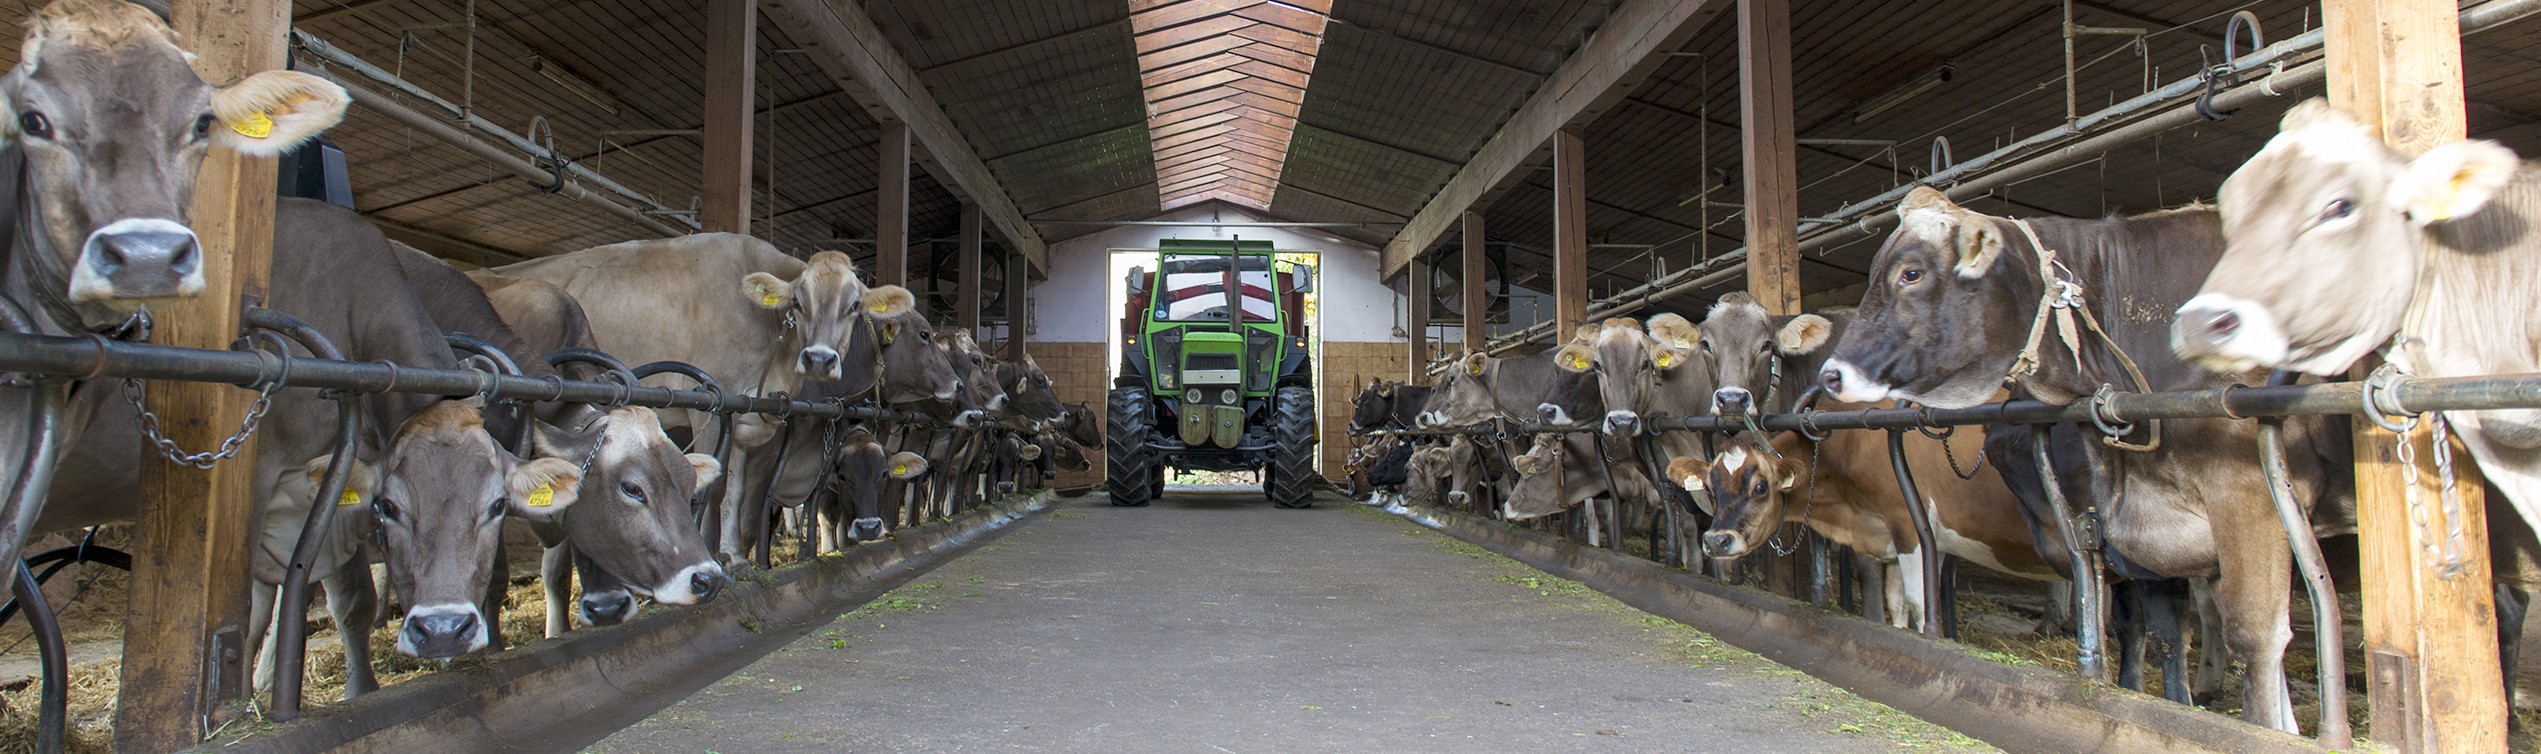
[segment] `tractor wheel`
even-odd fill
[[[1155,494],[1155,456],[1145,447],[1152,434],[1151,408],[1147,390],[1139,387],[1123,387],[1109,391],[1105,432],[1107,489],[1113,506],[1140,507],[1147,506]]]
[[[1267,474],[1270,498],[1280,508],[1305,508],[1311,506],[1316,474],[1313,467],[1315,447],[1315,409],[1312,390],[1301,387],[1280,388],[1276,393],[1271,429],[1274,446]]]

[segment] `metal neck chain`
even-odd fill
[[[175,441],[164,434],[159,416],[146,407],[143,397],[143,379],[123,379],[121,390],[124,398],[136,411],[138,424],[145,438],[172,463],[208,472],[220,461],[235,457],[243,447],[244,442],[257,431],[262,420],[271,409],[273,396],[283,387],[289,374],[290,358],[287,354],[274,357],[280,364],[278,375],[264,382],[237,430],[222,441],[214,451],[188,452]]]
[[[1986,461],[1985,451],[1980,447],[1974,462],[1966,471],[1960,471],[1959,464],[1955,457],[1955,452],[1949,438],[1950,433],[1945,433],[1939,437],[1935,438],[1944,449],[1945,459],[1954,475],[1963,481],[1972,480],[1982,469]]]
[[[1813,512],[1814,496],[1808,494],[1813,488],[1815,475],[1818,467],[1819,453],[1822,443],[1812,441],[1807,478],[1802,485],[1794,487],[1792,492],[1803,495],[1804,505],[1800,521],[1805,530],[1808,525],[1809,515]],[[1779,524],[1776,531],[1768,540],[1768,547],[1774,551],[1778,557],[1788,557],[1797,552],[1806,540],[1805,535],[1796,538],[1788,545],[1783,544]],[[1772,484],[1774,480],[1768,479],[1768,484]]]
[[[2439,577],[2452,578],[2463,572],[2467,564],[2463,504],[2458,491],[2449,442],[2449,423],[2440,412],[2428,415],[2432,453],[2439,479],[2439,496],[2445,523],[2444,530],[2439,537],[2428,517],[2428,510],[2423,504],[2413,442],[2406,434],[2399,437],[2397,457],[2403,477],[2405,496],[2412,527],[2425,557],[2434,563]]]

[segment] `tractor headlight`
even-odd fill
[[[1235,390],[1231,389],[1226,389],[1221,392],[1222,403],[1229,405],[1234,405],[1237,401],[1237,394]]]
[[[1158,382],[1161,388],[1170,390],[1176,387],[1176,375],[1170,372],[1166,372],[1158,375]]]
[[[1202,392],[1197,388],[1192,388],[1185,393],[1185,402],[1196,404],[1201,402],[1203,397]]]

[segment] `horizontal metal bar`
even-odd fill
[[[637,406],[830,418],[932,421],[923,415],[869,407],[845,407],[832,403],[643,386],[627,387],[614,382],[538,379],[461,369],[432,369],[375,362],[356,362],[292,357],[286,366],[270,353],[226,351],[131,343],[90,338],[0,333],[0,370],[42,375],[175,380],[254,386],[278,378],[285,387],[425,394],[458,397],[481,395],[501,399]]]
[[[2240,387],[2160,393],[2115,393],[2108,399],[2102,419],[2118,423],[2173,419],[2355,414],[2364,413],[2362,381],[2271,387]],[[1889,408],[1768,414],[1755,420],[1762,430],[1900,429],[1990,425],[2081,423],[2093,422],[2094,406],[2087,400],[2060,406],[2034,401],[2011,401],[1954,409],[1924,408]],[[2443,412],[2541,408],[2541,373],[2497,376],[2392,379],[2382,402],[2409,414]],[[1407,430],[1372,430],[1363,434],[1423,436],[1570,433],[1594,429],[1574,427],[1550,428],[1530,421],[1501,424]],[[1643,425],[1655,430],[1725,432],[1747,429],[1744,420],[1710,417],[1647,419]]]
[[[1140,221],[1070,220],[1048,219],[1026,219],[1027,223],[1044,225],[1147,227],[1210,227],[1233,228],[1398,228],[1406,224],[1399,222],[1304,222],[1240,221],[1218,222],[1146,220]]]

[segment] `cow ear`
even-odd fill
[[[579,459],[588,456],[604,433],[605,423],[596,418],[577,430],[564,428],[542,421],[534,420],[531,436],[533,452],[535,457]]]
[[[793,296],[791,283],[764,272],[755,272],[743,277],[743,289],[747,296],[759,307],[772,310],[785,309],[791,305]]]
[[[924,474],[930,467],[929,461],[913,452],[903,451],[893,454],[888,458],[887,471],[894,480],[907,481]]]
[[[1017,451],[1017,456],[1026,461],[1038,461],[1043,452],[1040,444],[1027,442],[1022,445]]]
[[[1955,271],[1959,277],[1969,279],[1982,278],[1992,267],[2003,251],[2003,241],[2000,233],[1986,223],[1969,222],[1959,224],[1954,235],[1956,251]]]
[[[1780,479],[1778,485],[1779,489],[1785,492],[1789,492],[1795,488],[1798,481],[1798,470],[1794,468],[1783,468],[1778,471]]]
[[[878,317],[888,318],[900,316],[914,308],[915,300],[914,295],[907,289],[899,285],[885,285],[869,289],[864,293],[862,302],[868,313]]]
[[[1594,366],[1593,350],[1577,342],[1565,346],[1557,352],[1555,360],[1559,368],[1572,373],[1586,373]]]
[[[1392,381],[1380,378],[1375,381],[1374,385],[1376,393],[1380,398],[1392,398],[1395,392],[1396,385]]]
[[[1824,346],[1831,336],[1833,323],[1825,317],[1814,314],[1801,314],[1787,323],[1776,333],[1775,344],[1779,353],[1787,357],[1796,357],[1812,353]]]
[[[1483,374],[1489,362],[1487,354],[1476,352],[1467,355],[1463,360],[1466,373],[1473,376],[1479,376]]]
[[[1673,460],[1667,468],[1667,480],[1690,492],[1702,492],[1705,488],[1705,479],[1709,470],[1709,464],[1698,458],[1687,456]]]
[[[696,475],[695,486],[699,488],[705,487],[721,477],[722,467],[720,462],[711,455],[702,453],[690,453],[683,456]]]
[[[1920,211],[1941,210],[1945,211],[1957,207],[1944,192],[1930,186],[1917,186],[1901,201],[1896,210],[1901,219],[1911,213]]]
[[[348,473],[346,484],[336,503],[342,506],[352,506],[359,505],[375,497],[376,483],[376,473],[371,465],[357,458],[349,460],[352,465]],[[320,456],[306,463],[305,472],[313,496],[323,485],[324,477],[329,465],[330,456]]]
[[[2406,170],[2392,188],[2390,200],[2397,206],[2403,207],[2412,221],[2421,225],[2448,220],[2476,213],[2509,182],[2522,165],[2518,156],[2508,148],[2488,140],[2470,140],[2438,146],[2410,162]]]
[[[1648,334],[1662,345],[1677,349],[1691,349],[1700,345],[1701,335],[1699,327],[1683,316],[1675,313],[1663,313],[1650,318],[1647,324]]]
[[[516,466],[507,477],[508,510],[511,515],[537,522],[551,521],[577,499],[581,480],[581,470],[575,463],[559,458],[543,458]]]
[[[1671,370],[1685,366],[1694,360],[1695,352],[1688,349],[1673,348],[1665,345],[1659,345],[1652,349],[1651,364],[1656,368],[1662,370]]]
[[[342,87],[308,73],[275,70],[258,73],[212,93],[211,108],[219,123],[213,132],[214,142],[245,155],[276,156],[342,121],[350,98]]]

